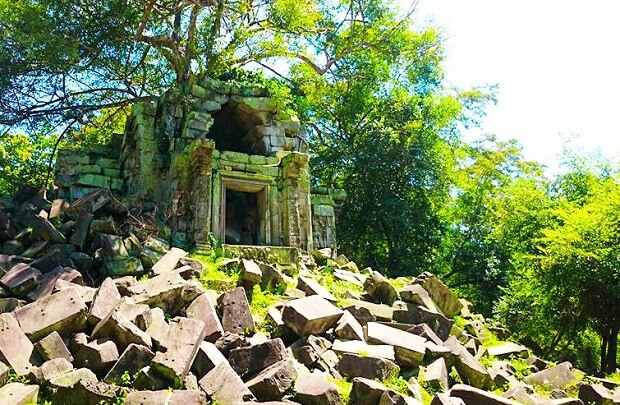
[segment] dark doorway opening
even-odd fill
[[[259,236],[261,220],[259,210],[259,199],[258,193],[246,192],[236,190],[226,189],[225,214],[225,243],[229,244],[256,245],[260,244]]]

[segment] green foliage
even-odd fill
[[[48,169],[51,153],[53,146],[53,140],[51,137],[41,134],[32,137],[19,133],[10,133],[0,137],[0,195],[8,195],[12,194],[22,186],[30,186],[38,188],[49,185],[44,182],[47,177]]]
[[[350,404],[350,395],[352,387],[352,382],[346,378],[338,379],[328,376],[328,380],[336,385],[338,392],[342,398],[342,404]]]
[[[409,386],[408,382],[403,378],[399,375],[400,376],[391,377],[390,379],[381,381],[379,379],[378,381],[386,386],[391,389],[406,396],[410,396]]]
[[[204,265],[205,269],[199,276],[199,280],[206,289],[212,289],[218,291],[222,291],[233,288],[239,283],[239,272],[237,267],[225,267],[221,265],[225,262],[225,259],[216,255],[216,251],[212,250],[209,254],[191,253],[190,257],[199,261]]]

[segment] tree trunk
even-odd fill
[[[600,354],[601,362],[600,371],[601,375],[604,375],[606,371],[606,365],[607,351],[609,340],[609,331],[607,327],[602,327],[600,332],[601,336],[601,341]]]
[[[617,325],[615,325],[610,328],[610,334],[608,340],[606,362],[606,374],[614,372],[617,366],[617,357],[618,335],[620,327]]]

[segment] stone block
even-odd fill
[[[60,290],[57,286],[58,280],[63,280],[71,282],[74,281],[78,284],[83,284],[82,276],[80,272],[72,268],[68,267],[63,268],[58,266],[57,268],[44,274],[41,278],[37,290],[28,295],[28,298],[33,301],[50,296],[56,290]]]
[[[12,294],[18,297],[22,297],[29,292],[36,289],[40,282],[42,275],[41,271],[25,263],[21,263],[12,267],[0,280],[0,285],[4,288],[8,289]]]
[[[52,244],[62,244],[66,243],[66,237],[47,220],[47,219],[37,215],[35,215],[29,220],[30,224],[34,229],[34,234],[38,236],[42,239]]]
[[[121,299],[121,296],[116,285],[112,279],[108,277],[103,281],[95,294],[88,313],[88,320],[91,325],[95,325],[108,316]]]
[[[255,285],[260,283],[262,279],[262,272],[259,265],[255,262],[250,260],[242,259],[239,267],[241,272],[240,277],[245,286],[249,288]]]
[[[286,285],[283,273],[275,267],[271,265],[263,263],[258,263],[262,273],[262,276],[260,284],[260,288],[264,291],[273,291],[282,286]]]
[[[37,342],[34,346],[38,353],[39,353],[43,360],[50,360],[58,358],[63,358],[72,363],[74,359],[62,338],[56,330]]]
[[[307,295],[305,296],[317,295],[329,301],[334,303],[339,300],[325,288],[313,279],[301,276],[297,280],[297,289],[302,291]]]
[[[452,335],[444,344],[448,348],[457,356],[454,366],[464,383],[480,389],[492,389],[494,384],[494,383],[487,369],[479,363]]]
[[[110,313],[96,325],[92,332],[92,338],[110,338],[115,342],[120,350],[124,350],[132,343],[152,348],[152,342],[151,338],[147,333],[143,331],[126,317],[123,308],[121,300]]]
[[[85,344],[78,344],[74,355],[76,366],[88,368],[96,374],[103,375],[108,372],[117,361],[119,357],[117,346],[113,341],[105,339],[96,339]]]
[[[384,392],[388,390],[388,388],[379,382],[369,379],[361,377],[354,377],[350,395],[350,403],[358,405],[378,405]]]
[[[78,185],[87,186],[101,188],[110,188],[111,179],[110,177],[96,174],[82,174],[78,175],[74,183]]]
[[[464,384],[455,384],[450,391],[450,397],[460,398],[466,405],[514,405],[514,402],[495,394]]]
[[[39,340],[48,335],[52,332],[56,331],[63,335],[67,336],[84,328],[86,324],[86,315],[87,309],[85,304],[75,288],[69,288],[24,306],[15,311],[15,316],[21,328],[31,340],[35,341]]]
[[[144,269],[141,262],[139,258],[135,257],[122,257],[124,258],[110,259],[104,261],[103,272],[106,275],[114,277],[120,277],[130,275],[135,276],[140,275],[144,273]]]
[[[338,321],[337,325],[335,329],[335,333],[339,338],[353,340],[365,340],[364,330],[362,326],[348,310],[345,310],[342,316]]]
[[[180,387],[184,379],[187,375],[196,356],[201,343],[204,339],[205,335],[205,324],[201,321],[181,317],[177,317],[170,321],[167,337],[159,343],[164,348],[166,352],[158,351],[152,361],[151,366],[157,373],[172,382],[173,386]]]
[[[13,368],[18,375],[27,375],[36,369],[33,356],[34,347],[20,327],[16,319],[9,313],[2,313],[0,316],[0,348],[1,360]]]
[[[399,299],[399,295],[394,286],[390,283],[388,279],[376,271],[372,271],[371,274],[364,283],[364,288],[365,290],[371,298],[373,302],[391,305],[395,301]]]
[[[169,247],[168,242],[162,239],[154,237],[149,237],[144,241],[140,255],[140,259],[143,265],[147,269],[151,269],[155,263],[156,263],[169,251]]]
[[[434,312],[438,312],[439,311],[435,304],[430,297],[428,293],[421,285],[417,284],[411,284],[398,291],[402,301],[418,305],[421,305]]]
[[[293,365],[293,359],[284,359],[270,366],[259,373],[253,378],[246,382],[246,385],[249,389],[259,401],[267,401],[280,399],[288,391],[292,388],[297,377],[297,373]]]
[[[231,367],[242,377],[249,374],[253,374],[288,357],[287,351],[281,339],[277,338],[262,343],[256,344],[245,347],[236,348],[231,350],[228,357]]]
[[[39,369],[43,381],[49,381],[52,379],[72,371],[73,369],[73,365],[67,359],[63,358],[54,358],[56,359],[49,360],[42,364]]]
[[[335,384],[328,381],[324,375],[307,375],[298,379],[295,385],[295,393],[294,400],[303,405],[341,405],[343,400],[339,393]]]
[[[51,271],[57,267],[68,263],[64,260],[66,260],[67,256],[64,252],[59,249],[51,249],[31,263],[31,266],[36,268],[45,273]]]
[[[512,356],[522,358],[526,358],[530,355],[528,349],[524,346],[511,342],[505,342],[499,345],[488,347],[487,350],[489,355],[499,359],[508,358]]]
[[[193,373],[200,379],[201,378],[218,365],[223,362],[229,362],[213,343],[204,341],[202,341],[193,364],[192,369]]]
[[[421,367],[418,376],[418,381],[423,382],[429,384],[433,387],[435,392],[441,391],[445,391],[449,388],[448,379],[448,372],[446,364],[444,358],[439,358],[432,363],[425,367]]]
[[[20,241],[14,240],[8,240],[3,243],[1,248],[0,253],[8,255],[17,255],[21,254],[24,250],[24,246]]]
[[[392,307],[382,304],[377,304],[355,299],[344,299],[340,306],[345,310],[349,310],[363,326],[367,323],[369,319],[380,321],[388,322],[392,321],[394,311]],[[367,313],[370,317],[362,316],[357,315],[363,312]]]
[[[74,201],[67,210],[67,212],[70,217],[75,219],[80,217],[83,213],[94,213],[108,204],[109,204],[112,198],[110,191],[105,188],[101,188],[93,191]]]
[[[529,375],[524,378],[524,382],[532,385],[539,386],[552,390],[553,389],[563,389],[575,383],[577,379],[572,369],[572,365],[568,362],[564,362],[552,367]]]
[[[97,378],[93,372],[88,369],[84,368],[80,368],[61,375],[52,379],[49,381],[50,385],[54,388],[58,388],[62,387],[67,388],[71,388],[77,384],[81,380],[96,382]]]
[[[189,304],[185,310],[185,314],[187,318],[199,320],[205,323],[205,338],[207,341],[214,342],[223,335],[224,331],[221,323],[216,311],[215,307],[211,301],[208,294],[201,294]]]
[[[0,388],[0,403],[9,405],[29,405],[38,403],[39,385],[28,385],[16,382],[12,382]]]
[[[332,347],[335,352],[340,354],[344,353],[363,354],[386,359],[391,361],[395,361],[395,354],[394,347],[390,345],[386,345],[374,344],[370,345],[363,341],[355,340],[345,341],[335,340]]]
[[[208,397],[219,404],[226,405],[234,405],[244,401],[252,400],[254,397],[252,393],[232,368],[228,362],[222,362],[206,374],[203,378],[199,380],[199,385]]]
[[[183,308],[197,297],[201,292],[199,286],[196,281],[184,279],[191,276],[193,272],[190,267],[183,269],[177,269],[132,285],[127,288],[128,292],[136,303],[145,304],[151,306],[157,306],[162,308],[169,313],[177,313]]]
[[[369,322],[366,327],[366,340],[370,343],[386,344],[394,347],[396,362],[406,366],[418,366],[421,362],[424,356],[426,350],[425,339],[419,336],[388,326],[374,322]]]
[[[294,331],[298,336],[319,335],[323,333],[335,325],[342,315],[342,311],[323,298],[317,295],[313,295],[291,301],[285,305],[282,316],[284,323]]]
[[[422,306],[407,303],[400,301],[396,301],[393,305],[393,315],[394,321],[403,323],[416,325],[424,323],[428,325],[436,334],[439,338],[443,340],[447,339],[454,324],[453,320],[447,318],[443,315],[429,310]]]
[[[153,274],[158,275],[174,270],[179,262],[180,258],[187,256],[188,252],[178,248],[173,247],[159,260],[153,266],[151,270]]]
[[[73,231],[69,240],[69,242],[77,247],[81,250],[85,248],[87,240],[89,235],[90,227],[94,217],[94,214],[90,212],[84,212],[77,217]]]
[[[125,399],[124,404],[127,405],[207,405],[206,395],[203,392],[191,390],[176,390],[172,391],[168,390],[161,390],[157,391],[134,391],[129,393]]]
[[[388,380],[389,379],[398,376],[400,369],[396,364],[389,360],[380,357],[364,356],[351,353],[343,353],[338,364],[338,371],[343,375],[351,378],[358,377],[362,377],[370,379]]]
[[[119,387],[110,385],[102,382],[81,379],[70,387],[58,387],[52,395],[52,402],[60,404],[69,404],[96,405],[113,403],[121,392]]]
[[[155,355],[148,347],[134,344],[130,344],[123,352],[104,378],[103,381],[110,384],[119,384],[121,377],[125,372],[132,376],[139,372],[140,369],[150,364],[151,361]]]
[[[452,317],[459,314],[463,306],[454,293],[438,279],[433,275],[429,273],[423,273],[414,280],[414,283],[420,284],[428,293],[430,297],[436,305],[446,317]]]
[[[218,299],[219,312],[221,313],[221,320],[222,326],[225,332],[236,333],[253,333],[255,327],[250,308],[243,287],[239,287],[235,289],[224,293]]]

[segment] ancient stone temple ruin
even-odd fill
[[[186,246],[209,243],[212,237],[224,243],[238,245],[263,245],[296,247],[306,251],[326,247],[335,248],[335,220],[337,212],[345,197],[343,190],[323,188],[311,189],[307,145],[301,134],[301,126],[297,117],[267,95],[264,89],[248,86],[231,85],[207,78],[197,78],[192,85],[168,91],[155,102],[135,105],[127,122],[124,134],[114,137],[109,145],[93,147],[87,154],[61,150],[58,154],[56,184],[70,201],[79,198],[99,187],[106,187],[133,206],[165,217],[175,245]]]

